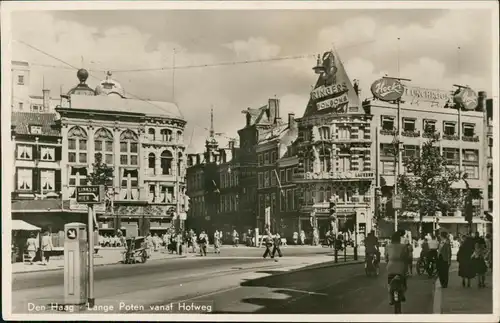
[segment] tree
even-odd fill
[[[458,190],[452,189],[452,185],[463,178],[458,170],[447,167],[447,160],[440,152],[437,146],[438,140],[435,135],[423,144],[421,154],[405,159],[403,162],[407,169],[407,173],[399,175],[398,180],[398,190],[401,197],[403,210],[413,212],[419,212],[419,231],[421,231],[423,219],[423,216],[434,216],[439,211],[443,214],[458,208],[459,210],[464,204],[464,199]]]
[[[104,185],[106,189],[112,186],[112,180],[114,176],[114,168],[109,166],[102,161],[102,154],[98,152],[95,156],[95,161],[93,164],[93,172],[89,174],[87,178],[91,185]]]

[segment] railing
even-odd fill
[[[424,132],[422,136],[424,138],[428,138],[439,139],[440,137],[440,133],[426,132]]]
[[[344,172],[339,172],[317,173],[313,173],[309,172],[301,174],[295,174],[294,179],[318,180],[327,179],[335,179],[339,180],[348,179],[370,179],[374,177],[374,171],[346,171]]]
[[[420,131],[403,131],[402,134],[402,136],[409,137],[420,137]]]
[[[456,141],[459,140],[459,136],[455,135],[445,135],[447,134],[443,135],[443,139],[446,140],[452,140]]]
[[[468,142],[479,142],[479,136],[462,136],[462,140]]]
[[[380,134],[385,135],[392,135],[390,136],[396,135],[397,131],[394,129],[390,130],[382,129],[380,130]]]

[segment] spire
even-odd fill
[[[213,108],[211,108],[211,118],[210,133],[210,138],[214,138],[215,133],[214,130],[213,112]]]

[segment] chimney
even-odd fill
[[[42,90],[43,94],[43,112],[49,112],[50,108],[50,90],[46,89],[44,89]]]
[[[478,111],[485,111],[486,107],[487,93],[484,91],[479,91],[478,94]]]
[[[280,122],[281,121],[279,108],[279,99],[275,98],[271,98],[270,100],[269,98],[269,105],[270,115],[272,119],[273,117],[273,122],[276,124]]]
[[[296,127],[295,114],[293,113],[289,113],[288,116],[288,124],[290,129],[295,129]]]

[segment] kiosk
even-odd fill
[[[88,254],[88,249],[87,226],[81,223],[70,223],[65,225],[64,230],[65,234],[64,251],[64,299],[66,305],[72,305],[83,306],[87,303],[88,291],[88,268],[87,264]]]

